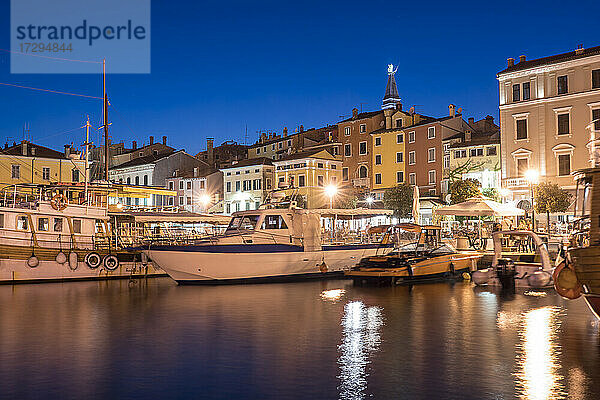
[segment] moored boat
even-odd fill
[[[355,283],[397,284],[417,282],[431,280],[462,279],[462,274],[477,269],[477,260],[483,256],[476,252],[460,252],[441,240],[441,228],[437,226],[421,226],[416,224],[407,223],[391,226],[382,241],[395,243],[394,249],[386,254],[379,254],[362,258],[359,264],[350,271],[345,272],[346,276],[353,278]]]

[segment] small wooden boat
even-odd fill
[[[346,276],[352,278],[356,284],[370,283],[381,284],[393,284],[412,283],[430,280],[461,279],[463,273],[476,270],[478,260],[483,256],[478,252],[459,252],[449,244],[441,241],[441,228],[437,226],[421,226],[416,224],[406,223],[391,226],[382,240],[382,245],[393,241],[395,245],[391,252],[362,258],[358,265],[349,271],[344,272]]]

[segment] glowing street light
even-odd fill
[[[374,201],[374,198],[372,196],[368,196],[366,199],[366,202],[369,208],[371,207]]]
[[[211,202],[211,196],[205,193],[203,194],[201,194],[199,198],[200,203],[203,207],[206,210]]]
[[[333,208],[333,199],[337,193],[338,190],[336,186],[332,184],[331,184],[325,187],[325,194],[329,197],[330,201],[330,208]]]

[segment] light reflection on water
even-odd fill
[[[328,301],[335,302],[339,301],[344,295],[346,290],[342,289],[331,289],[329,290],[325,290],[321,292],[320,297],[324,300]]]
[[[378,349],[380,342],[380,329],[383,324],[383,318],[379,307],[366,307],[361,301],[355,301],[346,304],[344,308],[344,315],[342,319],[343,333],[342,343],[339,348],[340,379],[341,383],[339,388],[341,399],[364,399],[367,387],[367,366],[369,362],[369,355]]]

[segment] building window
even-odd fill
[[[558,135],[566,135],[570,133],[569,120],[569,114],[567,113],[565,114],[557,114],[557,131]]]
[[[226,213],[229,214],[231,213],[231,203],[227,203],[226,206]]]
[[[205,187],[205,180],[202,180],[198,182],[199,184],[199,189],[204,189]]]
[[[192,198],[189,196],[187,196],[187,205],[192,205]]]
[[[571,171],[571,158],[570,154],[559,154],[558,157],[558,175],[561,176],[566,176],[570,175]]]
[[[126,179],[128,185],[132,184],[131,183],[131,177],[127,177],[127,181]]]
[[[568,93],[568,79],[566,75],[562,76],[558,76],[557,79],[558,94],[564,94]]]
[[[435,162],[436,159],[435,148],[429,148],[428,151],[428,162]]]
[[[320,162],[318,164],[317,162],[317,167],[321,169],[324,168],[324,164]]]
[[[495,156],[497,154],[497,150],[495,146],[491,146],[486,148],[486,152],[487,156]]]
[[[600,69],[595,69],[597,70],[592,70],[591,74],[592,76],[592,89],[600,88]]]
[[[410,143],[414,143],[415,141],[415,131],[411,131],[410,133],[409,131],[409,135],[408,142]]]
[[[382,183],[382,174],[380,173],[376,173],[375,176],[375,184],[379,184],[378,185]]]
[[[397,152],[396,155],[396,162],[399,163],[403,163],[403,152]]]
[[[433,126],[428,128],[428,139],[432,139],[435,138],[435,127]]]
[[[168,205],[172,206],[174,202],[173,198],[171,197],[169,197],[168,200]]]
[[[522,86],[522,97],[524,101],[530,99],[530,84],[529,82],[525,82]]]
[[[235,181],[235,191],[238,192],[240,191],[241,187],[241,182],[239,181]]]
[[[375,155],[375,165],[381,165],[382,163],[382,159],[381,155],[377,154],[379,155]]]
[[[381,146],[381,137],[376,137],[375,140],[375,146]]]
[[[360,124],[359,131],[361,133],[365,133],[366,131],[366,124]]]
[[[257,147],[256,152],[257,155],[260,154],[260,148],[258,148]]]
[[[443,159],[443,166],[445,169],[449,169],[450,167],[450,156],[445,155]]]
[[[305,175],[299,175],[298,178],[298,186],[300,187],[304,187],[306,184],[305,179]]]
[[[17,229],[20,230],[28,230],[28,217],[24,215],[20,215],[18,216],[17,217]]]
[[[323,187],[324,185],[324,177],[322,175],[318,175],[320,176],[317,176],[317,184],[319,187]]]
[[[344,155],[347,157],[351,157],[352,154],[351,149],[351,144],[345,144],[344,147]]]
[[[292,141],[290,140],[287,141],[287,146],[290,147],[292,146]]]
[[[50,168],[46,167],[43,167],[42,170],[42,179],[45,180],[50,180]]]
[[[342,180],[344,181],[348,181],[349,179],[349,168],[345,167],[343,168],[342,169]]]
[[[231,182],[226,182],[226,190],[227,192],[231,192]]]
[[[63,218],[54,218],[54,223],[53,230],[56,232],[62,232],[63,230]]]
[[[483,156],[483,148],[477,148],[475,149],[470,149],[469,153],[470,157],[474,157]]]
[[[79,182],[79,170],[75,168],[76,169],[72,169],[72,182]]]
[[[598,109],[593,109],[592,112],[592,120],[594,124],[594,130],[599,131],[600,131],[600,108]]]
[[[526,172],[529,168],[529,162],[528,158],[518,158],[517,160],[516,158],[517,170],[517,175],[521,177],[524,176]]]
[[[189,181],[187,182],[186,183],[187,189],[190,190],[192,189],[192,183],[193,182]]]
[[[516,139],[518,140],[527,139],[528,135],[527,130],[527,119],[520,119],[516,120]]]
[[[436,196],[436,189],[429,189],[429,195],[432,196]]]
[[[428,173],[428,180],[430,185],[435,184],[436,182],[436,171],[434,170],[430,170]]]
[[[143,181],[145,186],[148,186],[148,175],[144,175]]]
[[[410,165],[414,165],[416,162],[416,155],[415,151],[410,151],[409,153],[408,164]]]
[[[184,188],[184,183],[181,179],[179,182],[179,190],[183,190]]]
[[[359,143],[359,155],[366,155],[367,153],[367,142],[365,141]]]
[[[184,198],[183,196],[179,196],[179,201],[178,205],[180,206],[184,205]]]
[[[277,148],[276,147],[274,143],[273,143],[271,147],[273,151]],[[237,205],[239,206],[239,202]]]
[[[397,183],[403,183],[404,181],[404,172],[402,171],[397,171]]]
[[[367,178],[368,172],[368,170],[366,166],[362,165],[359,168],[359,178]]]
[[[352,127],[348,126],[344,128],[344,132],[345,136],[350,136],[351,132],[351,128]]]
[[[12,171],[11,175],[12,179],[20,179],[20,166],[18,165],[12,165]]]
[[[402,120],[403,119],[396,119],[396,126],[395,124],[396,128],[401,128],[403,123]]]
[[[139,185],[139,176],[136,176],[135,179],[135,185]]]
[[[416,173],[410,173],[409,176],[409,184],[412,185],[416,185]]]
[[[282,149],[283,145],[283,143],[281,142],[278,143],[278,148],[281,149]]]
[[[404,134],[402,133],[398,134],[397,135],[397,143],[399,144],[404,142]]]
[[[520,101],[520,84],[513,84],[513,88],[512,86],[513,92],[513,102],[517,102]]]
[[[73,233],[78,233],[79,235],[82,231],[82,220],[80,219],[73,219],[72,222],[73,229]]]

